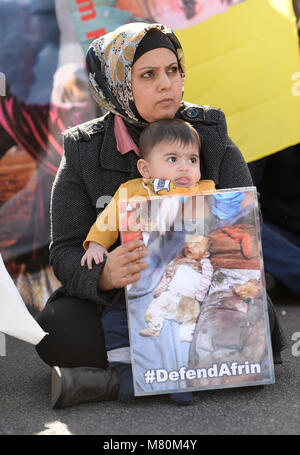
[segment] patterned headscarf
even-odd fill
[[[141,41],[150,29],[154,28],[158,30],[169,38],[174,47],[183,77],[185,73],[185,67],[183,51],[181,45],[173,32],[162,24],[150,24],[138,22],[123,25],[112,32],[98,38],[91,43],[87,53],[86,61],[88,74],[91,86],[91,93],[97,104],[105,109],[126,119],[128,122],[141,125],[145,123],[138,113],[136,109],[133,97],[131,83],[131,73],[135,52]]]

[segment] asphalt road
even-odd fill
[[[290,345],[282,354],[283,364],[275,366],[275,384],[267,385],[262,388],[248,387],[218,390],[203,391],[196,393],[196,404],[191,407],[180,407],[170,402],[165,395],[138,398],[130,405],[121,405],[118,401],[87,404],[61,410],[52,410],[50,404],[50,393],[51,371],[39,358],[33,346],[11,337],[6,336],[6,357],[0,357],[0,435],[151,435],[155,436],[164,435],[174,436],[185,435],[192,439],[193,435],[300,435],[300,342],[298,349],[291,337],[300,330],[300,298],[295,298],[283,290],[273,298],[282,325]]]

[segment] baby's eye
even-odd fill
[[[170,162],[174,163],[175,161],[176,163],[176,157],[169,157],[167,161]]]

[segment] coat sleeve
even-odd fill
[[[228,136],[227,138],[226,151],[221,162],[219,172],[218,189],[234,188],[252,186],[253,184],[250,172],[247,164],[238,148]]]
[[[64,154],[52,188],[50,214],[51,229],[50,260],[54,272],[68,295],[91,300],[103,307],[112,305],[120,293],[119,289],[101,293],[98,289],[98,280],[105,263],[94,264],[91,271],[87,266],[82,267],[80,262],[84,253],[83,242],[91,226],[95,221],[95,212],[81,176],[80,159],[77,140],[71,132],[66,132],[64,138]]]

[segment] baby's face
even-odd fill
[[[147,160],[143,160],[145,165],[142,173],[140,169],[139,170],[143,177],[148,178],[155,178],[167,180],[170,180],[178,186],[189,187],[197,183],[200,179],[200,171],[199,150],[197,144],[189,144],[184,146],[176,142],[165,142],[165,141],[155,145],[147,157]]]
[[[208,257],[208,241],[205,237],[202,242],[189,242],[185,243],[184,248],[184,253],[185,257],[192,259],[200,260],[204,257]]]

